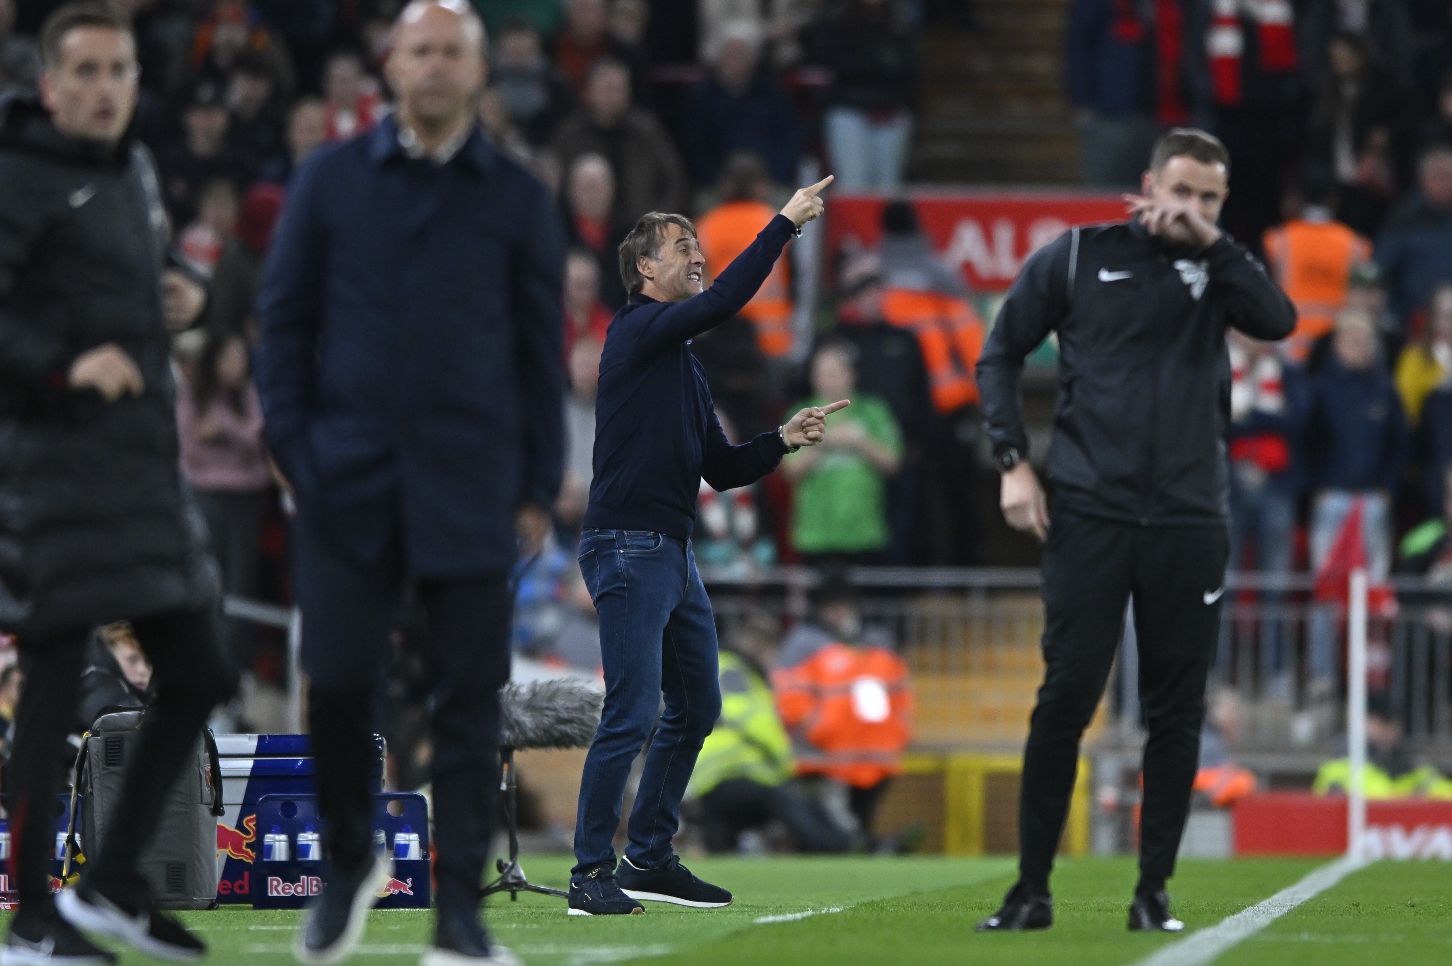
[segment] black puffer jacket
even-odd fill
[[[996,455],[1011,447],[1028,456],[1017,382],[1026,356],[1054,331],[1060,353],[1057,409],[1046,471],[1057,504],[1089,516],[1148,526],[1223,525],[1226,515],[1226,435],[1229,418],[1229,365],[1225,337],[1229,326],[1261,340],[1283,339],[1295,327],[1295,308],[1255,260],[1227,235],[1201,252],[1175,251],[1134,222],[1075,229],[1030,257],[1002,306],[977,368],[986,428]]]
[[[144,148],[129,141],[113,151],[60,136],[34,98],[14,94],[0,99],[0,628],[28,638],[163,612],[207,606],[216,598],[216,570],[206,549],[205,524],[185,494],[179,472],[173,384],[159,287],[166,228],[150,158]],[[146,384],[145,394],[109,404],[95,391],[69,392],[65,376],[77,355],[112,341],[136,359]]]

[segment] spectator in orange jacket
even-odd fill
[[[871,836],[876,808],[893,777],[901,773],[902,758],[911,739],[914,702],[907,664],[889,649],[865,644],[853,645],[835,641],[824,646],[796,666],[779,669],[771,676],[781,717],[792,738],[798,775],[810,779],[816,796],[838,823]]]

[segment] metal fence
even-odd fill
[[[925,747],[1020,747],[1042,672],[1039,644],[1043,621],[1037,570],[858,568],[849,570],[865,635],[892,642],[912,668],[919,704],[918,742]],[[1242,747],[1265,753],[1300,753],[1313,757],[1334,753],[1345,735],[1345,606],[1314,601],[1310,576],[1231,575],[1211,683],[1234,691],[1242,704]],[[1371,619],[1368,680],[1372,694],[1386,704],[1416,750],[1442,760],[1452,759],[1452,586],[1399,578],[1394,584],[1395,609]],[[703,570],[726,639],[750,613],[765,614],[789,628],[810,617],[810,592],[820,578],[809,569],[786,567],[751,573]],[[1133,621],[1127,613],[1125,638],[1107,694],[1089,734],[1089,741],[1136,741],[1141,717],[1136,690],[1138,663]]]
[[[917,744],[925,749],[1021,748],[1042,671],[1039,643],[1043,627],[1039,572],[1031,569],[856,568],[848,570],[865,639],[888,643],[902,655],[912,670],[918,703]],[[1243,706],[1242,747],[1253,752],[1321,757],[1337,751],[1345,733],[1345,606],[1314,601],[1311,577],[1242,574],[1229,577],[1212,684],[1233,690]],[[1396,607],[1372,618],[1369,629],[1369,687],[1377,703],[1385,703],[1417,752],[1452,763],[1452,585],[1400,578],[1392,582]],[[764,615],[786,633],[809,619],[819,575],[809,568],[782,567],[750,572],[702,568],[726,641],[753,615]],[[1135,744],[1140,736],[1137,647],[1132,620],[1127,612],[1124,639],[1107,694],[1087,736],[1089,742]],[[289,720],[294,729],[301,729],[301,675],[296,672],[300,627],[294,610],[232,598],[224,609],[232,617],[287,629],[293,673],[289,675]]]

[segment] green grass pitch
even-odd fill
[[[726,910],[699,911],[648,902],[646,916],[611,918],[566,917],[564,901],[534,895],[490,900],[488,920],[497,939],[516,950],[532,966],[578,966],[645,961],[662,966],[913,964],[990,964],[996,966],[1131,966],[1175,937],[1127,933],[1124,923],[1135,871],[1132,859],[1062,860],[1055,875],[1056,926],[1045,933],[1007,935],[976,935],[972,926],[992,911],[1014,877],[1012,860],[935,858],[878,859],[736,858],[690,861],[694,871],[735,891],[736,903]],[[1379,863],[1360,871],[1224,954],[1216,964],[1415,966],[1452,963],[1452,863]],[[1322,863],[1311,861],[1184,861],[1171,885],[1175,912],[1193,929],[1208,927],[1288,886]],[[207,962],[224,966],[266,966],[293,962],[288,949],[299,914],[226,908],[182,915],[205,935],[214,949]],[[429,914],[422,911],[374,912],[356,963],[383,966],[416,962],[429,938]],[[544,884],[561,885],[567,880],[568,857],[539,856],[526,859],[527,873]]]

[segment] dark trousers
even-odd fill
[[[194,490],[194,498],[206,521],[213,551],[220,567],[224,593],[246,598],[253,597],[257,592],[260,551],[259,540],[261,524],[270,495],[270,491],[248,492],[199,490]],[[249,623],[236,619],[223,617],[223,634],[232,659],[239,669],[250,669],[253,664],[254,635]]]
[[[652,532],[587,529],[582,533],[579,556],[583,575],[599,615],[601,654],[606,690],[601,721],[588,753],[582,778],[574,845],[577,877],[602,866],[613,871],[616,859],[613,843],[632,763],[651,734],[664,694],[664,709],[646,759],[629,824],[628,859],[638,867],[653,867],[669,859],[678,825],[680,804],[702,745],[720,715],[717,638],[710,604],[689,543]]]
[[[435,873],[440,911],[476,910],[496,815],[498,786],[499,690],[508,679],[510,668],[509,637],[512,603],[505,572],[441,580],[413,580],[425,628],[421,640],[430,686]],[[310,678],[309,719],[317,765],[320,811],[329,824],[327,846],[335,873],[351,876],[367,861],[371,845],[373,700],[409,579],[397,563],[369,570],[332,552],[301,517],[294,528],[295,586],[302,617],[302,663]]]
[[[140,853],[155,835],[167,793],[190,758],[208,713],[234,693],[238,678],[219,645],[216,614],[206,611],[169,613],[132,620],[136,637],[152,665],[155,699],[145,713],[141,734],[129,764],[105,840],[86,868],[88,880],[144,888],[135,869]],[[16,735],[8,770],[7,803],[14,851],[10,870],[20,896],[22,914],[47,914],[52,907],[49,877],[54,844],[56,796],[63,784],[62,765],[69,751],[65,738],[76,716],[80,675],[91,628],[78,628],[48,637],[23,639],[20,645],[24,683],[16,717]]]
[[[1047,669],[1032,717],[1024,759],[1019,822],[1022,879],[1032,888],[1045,891],[1070,801],[1082,735],[1103,693],[1120,637],[1127,602],[1132,594],[1140,664],[1139,689],[1149,735],[1143,759],[1144,792],[1140,850],[1141,888],[1158,889],[1172,875],[1197,767],[1207,679],[1216,643],[1229,543],[1224,527],[1142,527],[1079,516],[1057,506],[1053,512],[1042,565],[1046,622],[1042,646]]]
[[[832,822],[817,805],[804,796],[790,784],[769,785],[743,778],[725,780],[701,797],[707,847],[712,853],[735,851],[741,833],[775,820],[783,823],[801,851],[811,853],[838,853],[848,851],[852,844],[851,836]]]

